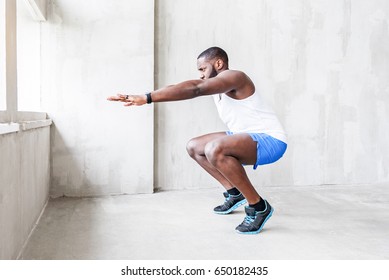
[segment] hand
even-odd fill
[[[123,105],[125,106],[138,106],[143,105],[147,103],[147,100],[146,95],[128,95],[118,94],[115,96],[111,96],[107,98],[107,100],[112,101],[117,101],[126,103]]]
[[[107,100],[112,101],[116,101],[125,102],[127,95],[119,94],[115,95],[117,96],[111,96],[107,98]]]

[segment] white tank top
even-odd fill
[[[245,133],[249,132],[256,133],[264,133],[284,142],[287,143],[287,139],[286,134],[276,115],[269,105],[268,106],[258,93],[254,92],[252,95],[244,99],[239,100],[231,98],[225,94],[217,94],[213,95],[214,100],[221,120],[225,123],[230,131],[234,133]]]

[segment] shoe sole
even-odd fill
[[[239,207],[248,202],[246,201],[248,200],[244,199],[243,200],[237,203],[229,209],[225,211],[214,211],[214,213],[222,215],[225,215],[230,213]]]
[[[269,214],[264,221],[259,229],[255,231],[245,232],[243,232],[236,230],[237,233],[242,234],[251,235],[258,234],[263,228],[265,224],[272,215],[274,211],[274,208],[272,208]]]

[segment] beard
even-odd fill
[[[212,70],[209,76],[209,78],[211,78],[216,77],[218,73],[217,72],[215,68],[215,67],[212,66]]]

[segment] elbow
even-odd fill
[[[194,85],[194,86],[192,90],[192,93],[194,98],[199,97],[205,95],[204,89],[198,84]]]
[[[201,88],[197,86],[195,86],[193,90],[192,89],[193,95],[194,98],[199,97],[203,95],[202,92]]]

